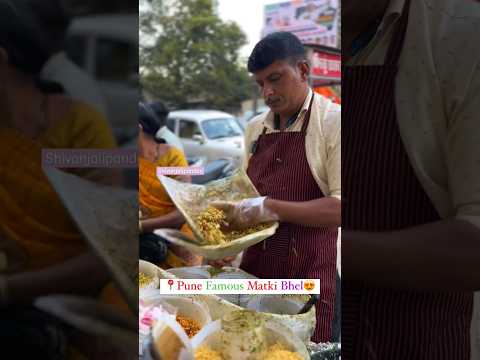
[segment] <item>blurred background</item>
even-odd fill
[[[138,1],[126,0],[96,1],[90,0],[58,0],[62,14],[51,12],[46,16],[57,17],[64,16],[68,24],[64,50],[69,59],[87,74],[94,82],[95,89],[88,89],[96,95],[84,94],[85,97],[90,96],[90,104],[94,106],[106,116],[113,130],[118,143],[122,145],[136,136],[137,126],[136,118],[139,89],[138,80]],[[38,12],[47,12],[44,2],[37,0],[38,5]]]
[[[298,0],[292,1],[270,0],[139,0],[140,32],[140,73],[141,95],[145,101],[152,104],[161,103],[171,110],[166,125],[182,145],[187,158],[202,157],[206,163],[220,159],[228,159],[234,168],[241,164],[243,156],[243,133],[248,122],[255,116],[268,110],[259,94],[257,86],[246,69],[247,60],[256,43],[263,37],[274,31],[289,31],[298,36],[307,47],[311,66],[310,84],[316,91],[340,103],[341,62],[340,57],[340,2],[336,0]]]

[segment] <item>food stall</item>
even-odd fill
[[[140,261],[138,278],[140,303],[139,312],[140,345],[139,352],[142,359],[188,360],[281,360],[338,359],[340,348],[339,344],[315,344],[310,340],[314,331],[316,322],[316,310],[314,306],[305,306],[311,299],[310,295],[260,294],[220,294],[168,295],[160,292],[160,279],[258,279],[236,267],[214,268],[210,266],[201,266],[165,269],[148,262]],[[263,226],[240,231],[220,233],[215,223],[219,218],[212,210],[209,204],[220,199],[232,201],[257,195],[257,191],[250,182],[244,170],[239,169],[229,177],[203,185],[185,183],[163,176],[158,176],[169,195],[192,229],[195,238],[190,238],[178,230],[170,229],[159,229],[154,232],[173,244],[184,247],[211,260],[239,253],[246,248],[262,241],[276,231],[278,223],[268,223]]]
[[[339,49],[322,45],[305,43],[305,45],[311,66],[310,83],[315,92],[327,97],[337,103],[341,103],[340,91],[341,79],[341,52]]]

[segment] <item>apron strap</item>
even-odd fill
[[[305,134],[309,124],[311,112],[312,107],[314,98],[315,97],[315,93],[312,89],[312,97],[306,114],[304,120],[301,131],[304,135]]]
[[[396,28],[388,49],[387,55],[386,56],[385,65],[397,65],[402,51],[408,24],[408,20],[411,0],[406,0],[399,22],[396,26]]]
[[[312,107],[314,98],[315,97],[315,93],[312,89],[312,98],[311,98],[307,112],[305,115],[305,119],[303,124],[302,127],[301,132],[305,134],[308,127]],[[265,135],[267,131],[267,127],[265,126],[264,126],[262,131],[261,136]]]

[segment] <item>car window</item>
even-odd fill
[[[175,124],[175,119],[171,118],[168,118],[167,120],[167,124],[166,124],[168,129],[174,133],[176,133]]]
[[[138,61],[138,50],[135,52],[133,47],[130,43],[118,40],[99,38],[96,43],[96,54],[95,58],[96,68],[96,78],[100,80],[116,82],[128,82],[131,76],[138,71],[137,63]],[[137,62],[135,59],[137,56]]]
[[[193,138],[194,135],[200,135],[202,134],[200,129],[197,124],[197,123],[191,121],[185,120],[180,120],[179,127],[179,134],[180,138],[189,139]]]
[[[218,119],[207,120],[202,122],[202,127],[204,131],[209,139],[216,139],[230,137],[239,136],[243,135],[243,131],[241,127],[235,118],[220,118]]]
[[[87,37],[80,35],[70,35],[66,40],[65,46],[65,50],[67,55],[74,63],[80,67],[84,68],[85,67],[87,48]]]

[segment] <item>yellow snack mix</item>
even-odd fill
[[[261,356],[261,360],[303,360],[301,356],[291,351],[286,349],[284,346],[279,343],[277,343],[268,348],[267,352]]]
[[[226,242],[225,236],[221,229],[222,224],[225,220],[225,215],[223,211],[216,208],[210,206],[199,215],[196,220],[197,225],[204,238],[209,244],[213,245],[222,244]]]
[[[191,338],[197,334],[201,327],[200,326],[195,320],[185,317],[178,315],[176,317],[177,322],[182,326],[189,338]]]
[[[142,288],[147,285],[151,282],[153,281],[153,277],[149,276],[142,272],[140,272],[139,275],[139,287]]]
[[[269,227],[269,224],[261,224],[248,228],[239,230],[225,231],[221,230],[223,225],[227,225],[225,213],[221,210],[211,206],[208,206],[196,219],[196,223],[208,245],[219,245],[265,229]]]
[[[206,346],[201,346],[196,350],[195,355],[195,360],[223,360],[223,357],[217,352],[211,349]]]

